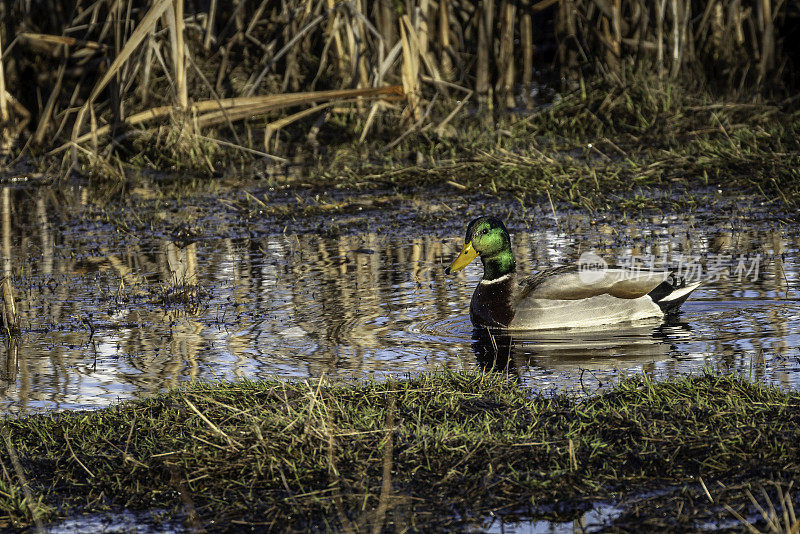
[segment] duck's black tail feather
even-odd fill
[[[701,282],[693,284],[687,284],[683,278],[677,278],[671,274],[669,279],[660,284],[648,294],[655,303],[659,305],[663,312],[668,313],[677,311],[695,289],[701,285]]]

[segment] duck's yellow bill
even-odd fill
[[[478,254],[473,247],[471,241],[465,244],[461,252],[452,263],[445,271],[446,274],[457,272],[463,269],[474,259],[478,256]]]

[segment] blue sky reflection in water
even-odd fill
[[[790,388],[800,386],[800,310],[798,299],[798,229],[767,220],[706,224],[698,217],[650,217],[625,221],[616,216],[594,218],[566,213],[561,223],[510,218],[513,246],[522,272],[576,261],[588,249],[610,262],[666,263],[673,267],[696,262],[706,279],[713,264],[718,269],[684,306],[681,316],[667,324],[648,324],[590,332],[552,332],[498,342],[475,340],[467,314],[471,293],[482,271],[477,261],[456,277],[444,277],[443,268],[463,244],[462,230],[364,233],[333,237],[286,233],[250,239],[205,238],[187,245],[159,235],[136,236],[99,223],[67,226],[51,223],[44,192],[32,192],[4,228],[4,269],[12,274],[24,331],[18,347],[0,346],[0,405],[5,413],[98,407],[147,394],[190,380],[327,377],[364,379],[440,369],[491,366],[496,356],[527,384],[541,391],[589,393],[610,384],[624,372],[674,376],[709,367]],[[759,272],[736,272],[740,262],[750,267],[757,257]]]

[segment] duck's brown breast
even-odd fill
[[[507,328],[514,316],[512,304],[513,289],[515,281],[514,276],[509,275],[494,281],[481,281],[476,288],[471,301],[470,316],[473,325],[480,327],[494,327]]]

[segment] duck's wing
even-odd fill
[[[576,266],[568,266],[543,271],[521,281],[513,300],[514,317],[508,328],[531,330],[562,328],[590,328],[617,323],[630,322],[656,317],[663,317],[663,312],[675,310],[699,284],[689,285],[675,279],[671,272],[651,271],[636,271],[612,268],[601,271],[582,271]]]
[[[671,278],[671,272],[643,270],[637,272],[629,269],[613,268],[602,270],[581,270],[577,264],[543,270],[528,278],[521,280],[515,300],[517,302],[527,299],[568,300],[580,300],[606,294],[621,299],[635,299],[649,294]]]

